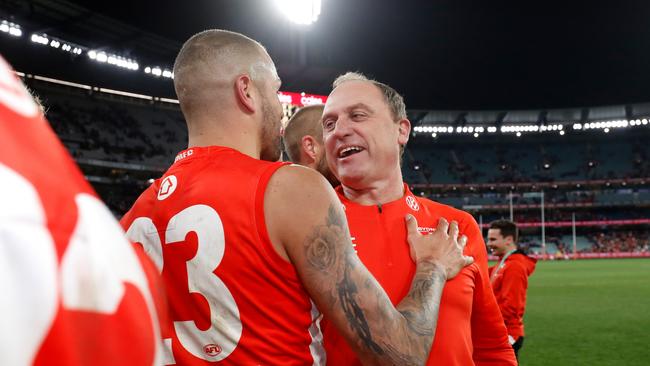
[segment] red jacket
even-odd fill
[[[436,334],[427,365],[462,366],[513,366],[517,365],[514,353],[508,342],[507,332],[489,281],[486,248],[478,225],[470,214],[445,205],[414,196],[405,185],[405,193],[402,198],[379,206],[364,206],[348,200],[338,188],[339,197],[345,208],[353,244],[360,259],[383,287],[393,304],[397,304],[408,294],[415,271],[415,263],[411,260],[404,218],[407,213],[414,215],[418,222],[420,232],[427,233],[434,231],[440,217],[459,222],[460,233],[469,237],[464,253],[474,257],[475,262],[461,271],[455,278],[447,282],[442,296]],[[322,324],[328,366],[348,366],[361,365],[356,356],[334,326],[325,319]]]
[[[509,335],[516,339],[524,335],[524,328],[523,319],[526,301],[526,293],[528,285],[528,277],[534,272],[536,264],[536,259],[530,257],[519,250],[508,257],[505,261],[503,267],[498,270],[495,277],[493,274],[498,265],[489,268],[493,290],[506,325]]]

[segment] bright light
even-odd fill
[[[88,54],[89,58],[94,60],[95,58],[96,60],[97,55],[96,51],[92,50],[88,52]]]
[[[18,37],[22,36],[22,31],[20,28],[14,27],[10,27],[9,32],[10,35]]]
[[[172,75],[171,71],[167,70],[165,70],[162,72],[162,76],[164,77],[171,78],[172,76]]]
[[[290,21],[298,24],[307,25],[311,24],[317,21],[319,15],[321,10],[321,0],[275,0],[276,5],[283,14],[288,17]]]
[[[437,137],[437,134],[436,133],[432,133],[432,137],[435,138]]]
[[[560,130],[559,134],[563,136],[565,133],[565,131],[561,130]]]
[[[151,70],[151,73],[156,76],[161,76],[162,72],[162,70],[158,67],[156,67]]]
[[[49,39],[44,35],[32,34],[31,39],[32,42],[37,43],[44,45],[46,45],[49,43]]]
[[[517,132],[516,135],[517,137],[521,137],[521,132]]]
[[[17,37],[21,37],[23,33],[21,29],[20,25],[10,22],[6,20],[2,20],[2,22],[0,25],[0,32],[7,33],[13,36]]]
[[[99,62],[104,63],[108,61],[108,57],[106,53],[102,52],[101,52],[97,54],[96,60]]]
[[[479,133],[474,133],[474,137],[477,138],[479,137]]]
[[[582,129],[583,125],[582,127],[582,124],[578,123],[576,123],[573,125],[573,129],[575,130],[579,130]]]
[[[611,130],[609,128],[605,128],[604,131],[606,133],[607,133]]]

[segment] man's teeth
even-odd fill
[[[343,157],[348,155],[353,152],[357,152],[362,151],[362,148],[354,146],[350,147],[348,147],[341,150],[339,154],[339,156],[341,156]]]

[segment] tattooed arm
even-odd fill
[[[395,309],[384,291],[354,253],[345,216],[338,199],[326,180],[318,173],[302,167],[289,166],[279,169],[271,178],[265,194],[265,218],[270,238],[277,252],[294,265],[305,287],[318,307],[336,326],[365,364],[423,365],[426,361],[433,341],[437,319],[440,298],[446,280],[455,276],[462,267],[471,263],[471,258],[461,256],[465,238],[458,243],[458,226],[453,222],[450,226],[443,218],[434,234],[423,236],[417,232],[417,223],[411,215],[407,221],[412,254],[417,265],[410,292]]]

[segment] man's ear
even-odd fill
[[[409,120],[405,118],[398,121],[399,128],[398,143],[401,145],[406,145],[409,139],[411,130],[411,124]]]
[[[306,135],[302,137],[301,142],[301,147],[303,152],[313,160],[315,161],[318,155],[318,147],[315,140],[313,136],[309,135]]]
[[[253,82],[248,75],[243,74],[238,76],[235,81],[235,95],[238,102],[244,109],[253,114],[256,110],[254,95],[253,90],[254,92]]]

